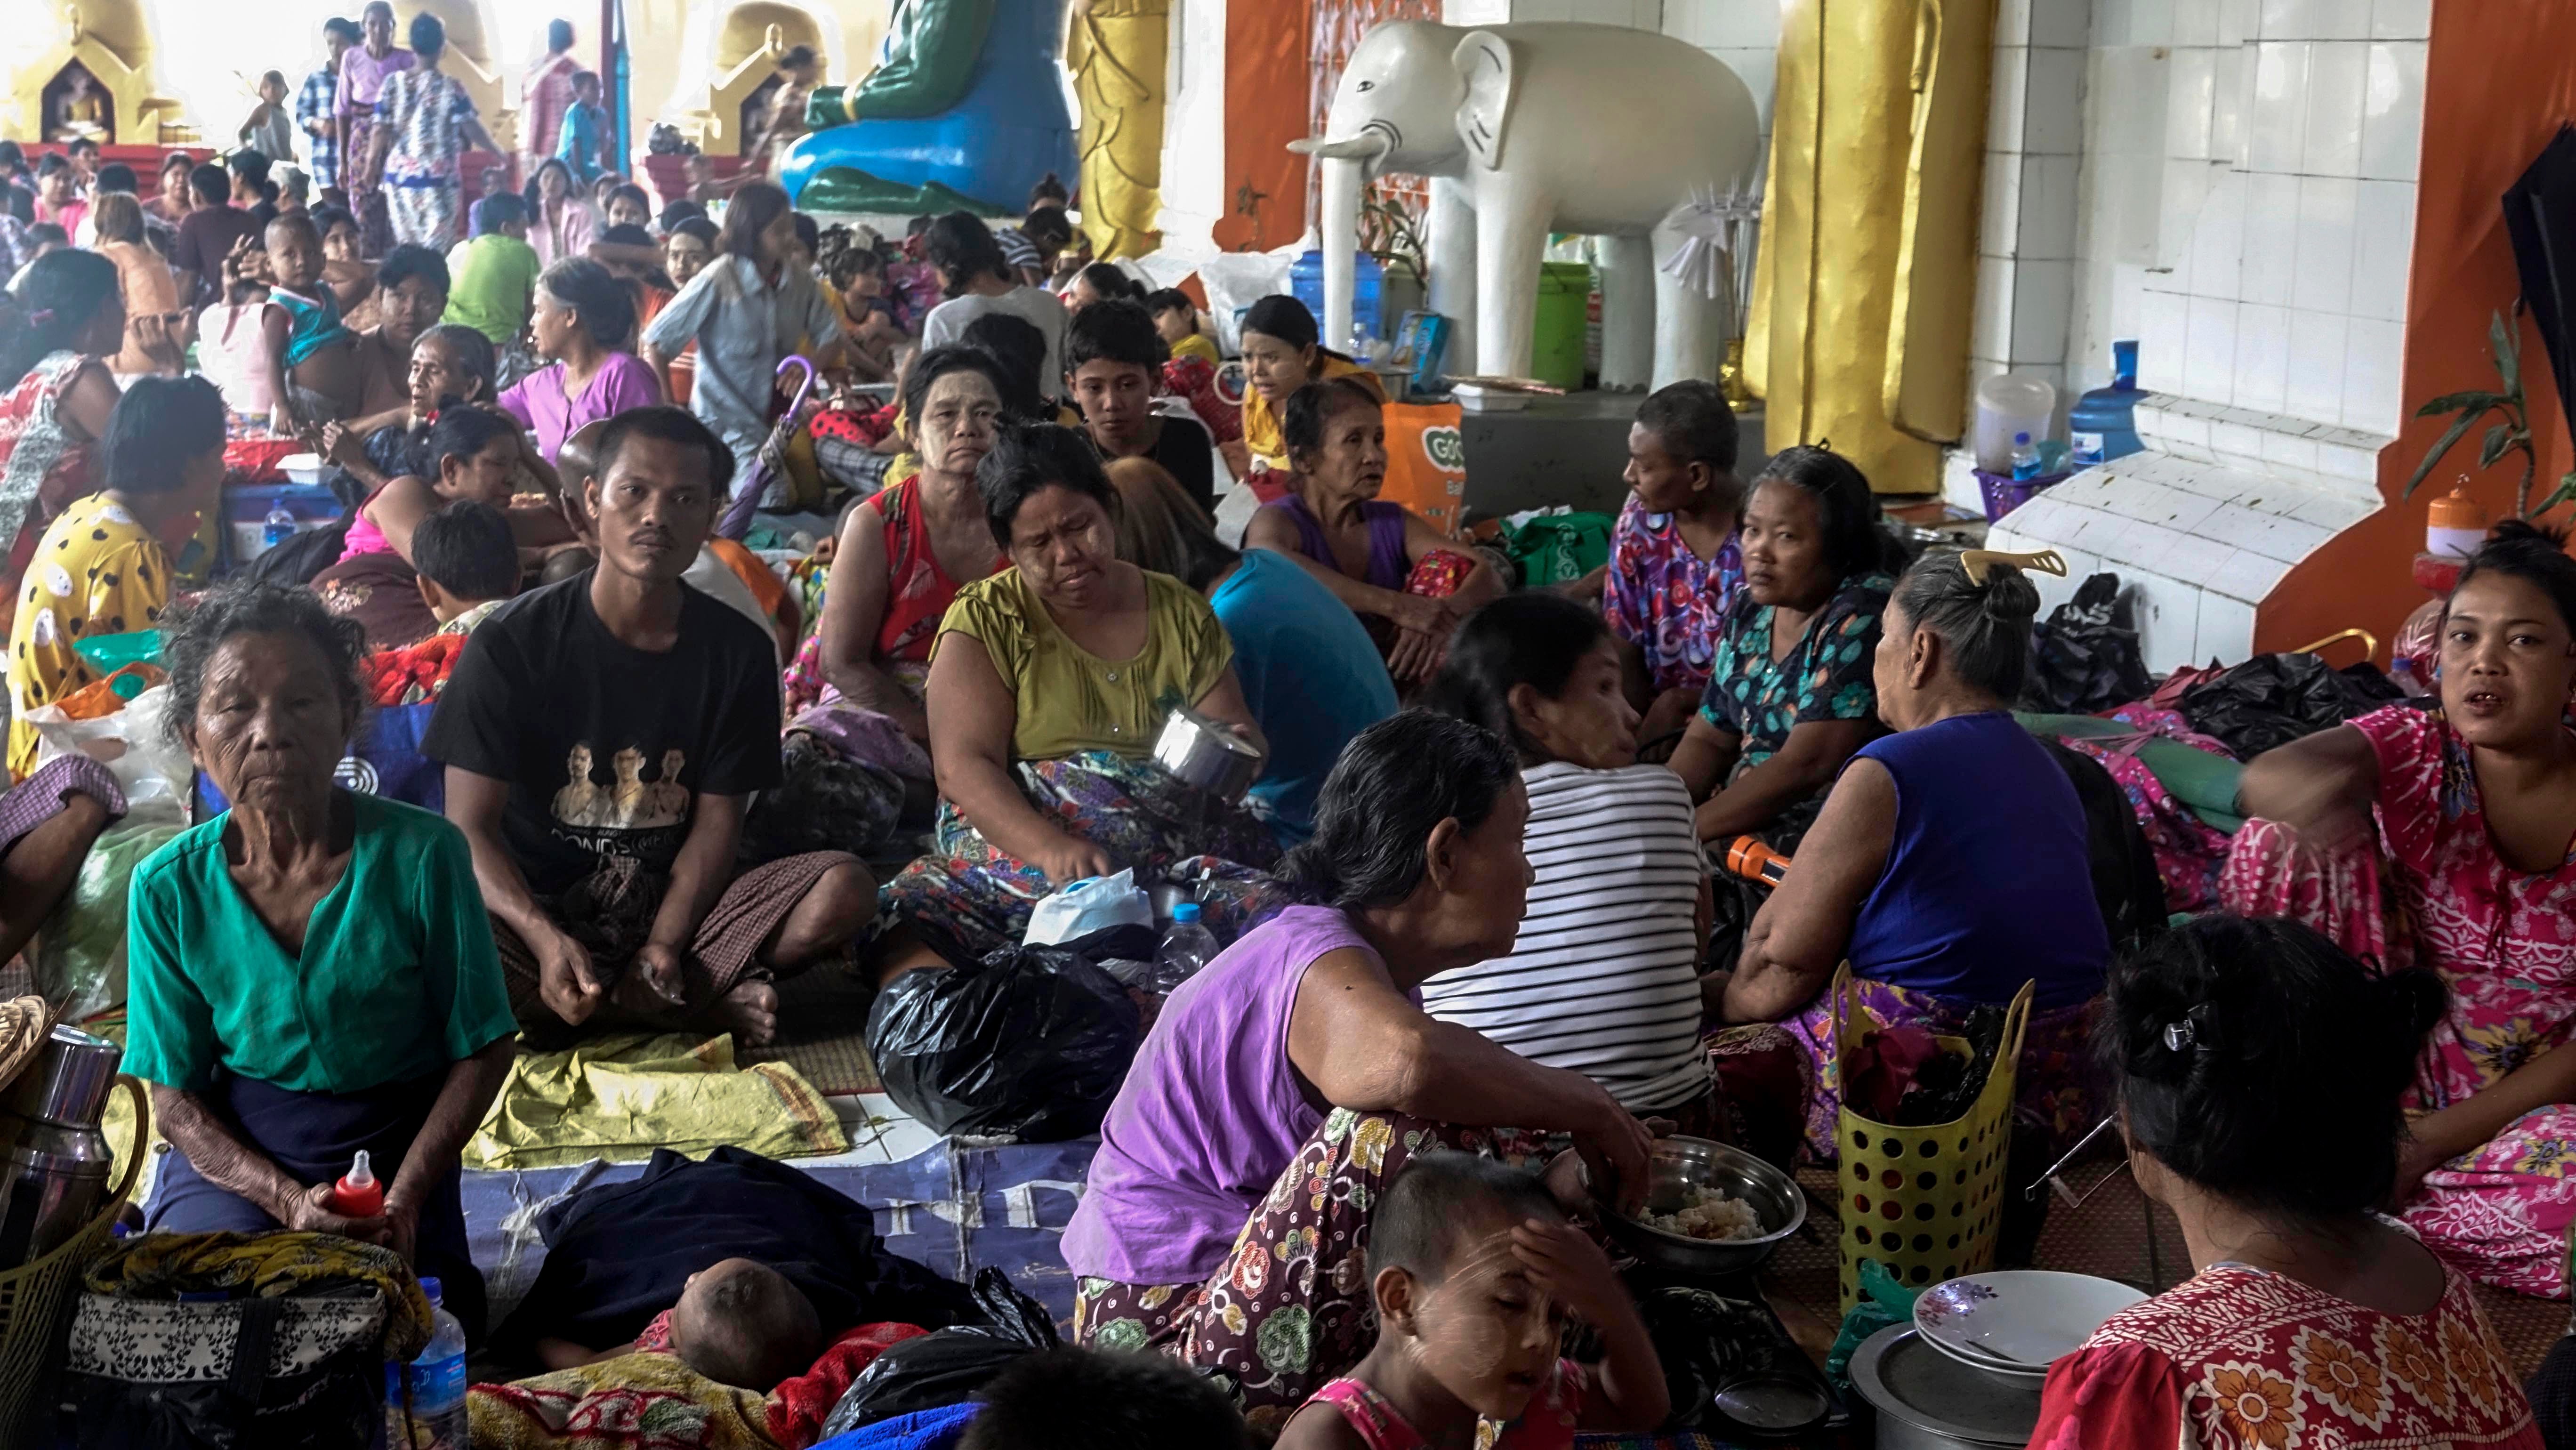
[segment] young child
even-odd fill
[[[464,635],[517,592],[521,575],[520,554],[507,516],[481,500],[465,498],[453,501],[420,522],[412,535],[412,552],[420,597],[439,622],[441,635]]]
[[[556,156],[569,167],[577,181],[586,184],[596,181],[607,165],[603,146],[607,120],[601,102],[602,89],[599,75],[584,69],[573,76],[574,100],[563,116]]]
[[[1220,363],[1221,358],[1215,342],[1200,331],[1196,306],[1187,294],[1177,289],[1164,289],[1148,293],[1143,302],[1152,316],[1158,333],[1166,343],[1175,359],[1189,357],[1203,360],[1212,367]]]
[[[888,296],[884,257],[871,245],[855,239],[835,250],[826,242],[825,277],[839,294],[845,332],[859,357],[859,370],[871,381],[889,378],[897,349],[907,341],[906,332],[895,317],[892,299]]]
[[[356,415],[363,383],[354,334],[344,325],[337,298],[322,283],[325,260],[320,236],[308,215],[287,215],[268,223],[265,236],[271,286],[262,319],[273,408],[272,432],[282,436],[318,431],[323,425]]]
[[[273,164],[284,164],[294,160],[294,124],[286,107],[287,83],[281,71],[269,70],[262,75],[257,88],[257,103],[237,132],[237,141],[264,156]]]
[[[1186,1447],[1190,1450],[1250,1450],[1250,1432],[1222,1390],[1165,1355],[1064,1347],[1019,1358],[977,1393],[977,1402],[957,1407],[957,1413],[971,1415],[956,1450],[1126,1450],[1130,1447]]]
[[[1670,1409],[1665,1378],[1643,1324],[1600,1249],[1568,1222],[1538,1175],[1479,1156],[1442,1151],[1417,1157],[1399,1173],[1373,1214],[1368,1252],[1380,1330],[1376,1346],[1349,1375],[1326,1385],[1290,1418],[1276,1443],[1279,1450],[1419,1450],[1478,1444],[1479,1420],[1501,1423],[1498,1450],[1564,1450],[1578,1430],[1642,1434],[1659,1427]],[[1557,1356],[1564,1319],[1569,1313],[1599,1331],[1608,1352],[1592,1371]]]
[[[753,1259],[727,1258],[688,1276],[674,1307],[654,1317],[634,1341],[597,1351],[556,1337],[537,1340],[537,1352],[548,1369],[561,1369],[637,1353],[669,1353],[709,1379],[766,1395],[782,1381],[805,1372],[826,1345],[817,1312],[807,1296],[780,1272]]]

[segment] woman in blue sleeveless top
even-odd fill
[[[1873,664],[1878,713],[1896,732],[1861,747],[1834,785],[1783,883],[1754,919],[1737,969],[1722,990],[1727,1023],[1780,1022],[1807,1056],[1809,1147],[1830,1159],[1839,1091],[1824,1066],[1832,1063],[1831,1004],[1823,995],[1838,964],[1847,960],[1873,1017],[1953,1033],[1976,1006],[2008,1003],[2026,980],[2036,983],[2017,1089],[2021,1122],[2052,1142],[2081,1131],[2094,1119],[2083,1038],[2109,962],[2110,944],[2090,872],[2086,815],[2063,766],[2008,713],[2026,672],[2037,591],[2005,555],[1927,556],[1894,589]]]

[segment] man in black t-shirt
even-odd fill
[[[1122,299],[1095,303],[1072,316],[1063,345],[1066,392],[1082,413],[1086,432],[1105,463],[1124,457],[1146,457],[1159,464],[1212,519],[1214,513],[1213,470],[1214,445],[1206,429],[1196,419],[1160,413],[1152,406],[1156,385],[1170,352],[1142,305]]]
[[[446,766],[447,816],[466,832],[523,1028],[542,1041],[588,1021],[732,1031],[744,1046],[766,1042],[775,1032],[777,996],[769,980],[845,950],[874,913],[875,883],[857,858],[833,851],[792,856],[732,875],[748,797],[781,781],[779,700],[771,640],[732,608],[680,582],[710,533],[734,469],[731,451],[685,409],[655,406],[618,415],[602,432],[586,493],[600,548],[594,569],[513,600],[475,630],[442,695],[421,750]]]

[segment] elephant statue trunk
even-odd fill
[[[1323,162],[1319,236],[1322,255],[1325,312],[1318,325],[1323,347],[1347,347],[1352,332],[1355,286],[1355,256],[1359,241],[1358,220],[1360,195],[1375,164],[1394,147],[1394,138],[1375,125],[1360,135],[1342,139],[1313,138],[1290,143],[1290,148]]]

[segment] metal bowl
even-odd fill
[[[1155,742],[1153,758],[1174,777],[1229,800],[1237,799],[1258,778],[1265,763],[1265,754],[1224,725],[1186,708],[1175,708],[1167,718]]]
[[[1803,1192],[1789,1176],[1763,1160],[1732,1146],[1690,1137],[1676,1136],[1655,1140],[1650,1149],[1647,1210],[1660,1213],[1678,1211],[1689,1188],[1711,1187],[1753,1205],[1765,1232],[1757,1238],[1722,1241],[1697,1239],[1656,1229],[1615,1212],[1604,1213],[1603,1224],[1611,1236],[1643,1262],[1672,1271],[1708,1275],[1739,1273],[1755,1268],[1804,1223],[1807,1206]]]

